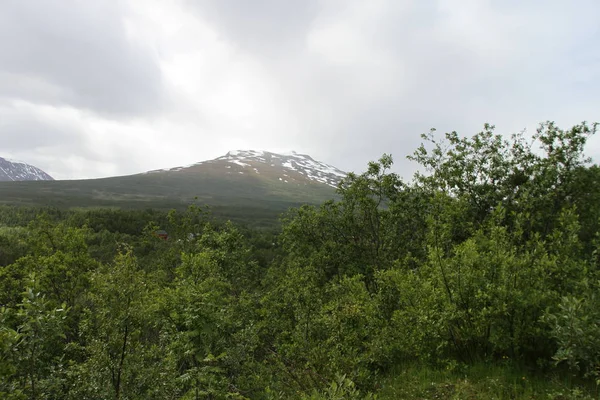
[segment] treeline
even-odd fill
[[[11,399],[285,398],[330,399],[384,397],[395,398],[593,398],[600,378],[600,333],[599,264],[600,170],[584,157],[585,142],[597,127],[580,124],[567,131],[546,122],[531,139],[519,134],[503,139],[489,125],[472,138],[450,133],[440,138],[432,131],[411,157],[423,171],[408,183],[389,171],[393,160],[386,154],[360,175],[351,174],[339,185],[340,200],[292,210],[283,217],[281,231],[247,229],[214,221],[202,208],[192,207],[186,212],[121,211],[105,210],[71,212],[0,207],[0,397]],[[481,391],[464,383],[410,390],[406,372],[418,367],[438,371],[457,371],[463,376],[473,365],[519,372],[520,381],[488,381]],[[530,382],[540,375],[557,378],[536,386]],[[167,241],[155,235],[160,228],[168,231]]]

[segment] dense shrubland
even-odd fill
[[[585,142],[597,127],[581,124],[566,131],[546,122],[532,138],[517,134],[509,139],[494,134],[492,125],[470,139],[451,132],[440,138],[433,132],[423,136],[423,145],[410,157],[423,167],[411,183],[390,172],[392,158],[385,155],[360,175],[350,174],[339,187],[340,200],[291,210],[283,217],[280,233],[214,222],[204,210],[192,206],[187,212],[171,212],[95,210],[72,212],[8,208],[0,209],[0,396],[10,399],[285,398],[327,399],[366,398],[593,398],[600,380],[600,329],[599,266],[600,170],[584,157]],[[168,241],[155,236],[158,228],[169,230]]]

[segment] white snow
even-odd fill
[[[294,167],[291,161],[287,161],[283,163],[283,166],[290,169],[294,169]]]
[[[309,156],[304,154],[300,154],[294,151],[282,153],[275,153],[267,151],[247,150],[233,150],[228,152],[226,156],[222,157],[216,160],[225,160],[245,167],[257,163],[266,164],[272,167],[280,166],[285,169],[303,175],[308,179],[336,187],[340,180],[346,176],[346,173],[328,164],[314,160]],[[282,176],[288,177],[287,173]],[[258,169],[254,169],[258,174]],[[283,177],[278,179],[283,181]]]
[[[0,157],[0,180],[21,181],[25,180],[29,181],[34,180],[53,180],[50,176],[38,168],[23,162],[19,161],[8,160]]]
[[[213,160],[192,164],[191,166],[199,165],[205,163],[225,162],[238,165],[244,168],[251,167],[258,174],[260,173],[256,167],[260,164],[274,168],[282,168],[286,172],[281,175],[289,179],[288,173],[293,173],[300,174],[310,180],[336,187],[340,180],[346,176],[346,173],[328,164],[313,159],[309,156],[305,154],[299,154],[294,151],[282,153],[275,153],[267,151],[251,150],[233,150],[224,155]],[[168,169],[170,171],[178,171],[187,167],[183,167]],[[227,165],[226,168],[231,168],[231,165]],[[278,180],[284,181],[283,177]]]
[[[234,163],[243,167],[250,166],[250,164],[244,163],[238,160],[231,160],[230,162]]]

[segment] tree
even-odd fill
[[[146,274],[139,266],[131,248],[124,247],[117,256],[113,266],[103,268],[93,274],[89,303],[85,311],[85,318],[82,322],[82,329],[85,340],[86,360],[74,374],[80,387],[75,389],[78,395],[106,398],[110,389],[115,399],[126,398],[135,393],[139,396],[157,382],[150,381],[156,372],[147,369],[157,354],[148,353],[148,349],[152,346],[156,333],[152,327],[152,308],[149,300],[151,284]]]
[[[67,311],[64,304],[58,309],[37,290],[38,285],[33,275],[30,280],[30,285],[23,294],[22,301],[16,309],[2,309],[0,313],[0,336],[3,340],[0,356],[0,376],[4,375],[0,387],[0,393],[4,393],[16,399],[21,395],[31,399],[47,398],[60,393],[64,383],[64,368],[63,361],[66,344],[64,330]]]
[[[339,279],[345,275],[362,274],[369,284],[373,283],[374,271],[380,268],[388,268],[403,249],[396,236],[402,233],[392,216],[392,211],[398,213],[398,208],[392,209],[394,204],[401,199],[407,202],[411,200],[410,196],[402,196],[401,191],[403,185],[397,175],[388,171],[392,164],[392,158],[385,154],[379,161],[370,163],[367,172],[360,175],[350,174],[340,184],[338,191],[341,201],[328,201],[319,208],[305,206],[291,212],[284,220],[282,243],[291,258],[304,260],[306,264],[314,265],[321,273],[324,281],[334,278]]]

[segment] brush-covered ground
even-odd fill
[[[290,209],[277,227],[259,229],[228,222],[194,205],[185,211],[0,207],[0,398],[13,399],[425,399],[597,399],[600,371],[600,169],[584,159],[584,144],[595,128],[582,124],[565,131],[544,123],[535,137],[538,149],[520,135],[508,140],[493,134],[491,126],[469,139],[450,133],[440,140],[430,135],[412,157],[431,172],[404,183],[390,171],[392,157],[385,155],[360,175],[350,174],[338,188],[338,200]]]

